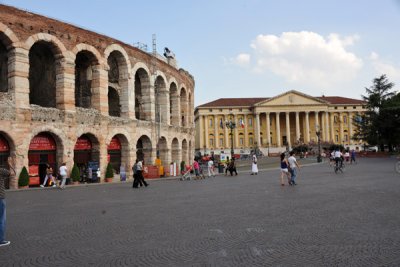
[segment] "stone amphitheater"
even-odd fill
[[[178,68],[174,59],[147,52],[117,40],[67,23],[5,5],[0,5],[0,165],[5,165],[9,154],[16,154],[15,166],[17,177],[24,165],[29,171],[31,176],[36,176],[42,183],[45,164],[50,164],[55,170],[65,161],[70,170],[74,162],[83,170],[92,162],[99,164],[100,172],[104,174],[108,161],[113,166],[117,175],[123,167],[129,176],[131,167],[136,159],[144,159],[145,164],[154,165],[157,158],[161,160],[161,165],[168,169],[171,162],[190,162],[194,151],[194,92],[195,82],[193,76],[184,69]],[[9,182],[10,189],[16,187],[16,177]]]

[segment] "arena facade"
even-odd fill
[[[131,167],[137,158],[144,159],[145,164],[153,165],[157,157],[161,160],[161,164],[167,167],[172,162],[191,161],[194,150],[194,78],[187,71],[177,68],[173,62],[153,53],[149,53],[109,37],[63,22],[5,5],[0,6],[0,165],[5,165],[8,155],[16,153],[17,158],[15,164],[17,177],[24,165],[42,179],[44,164],[48,163],[56,168],[65,161],[70,171],[74,161],[82,167],[89,162],[97,162],[103,175],[108,161],[112,164],[118,174],[121,164],[127,171],[129,176]],[[10,181],[10,188],[17,186],[16,178]]]

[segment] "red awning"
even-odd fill
[[[117,137],[113,137],[110,143],[107,147],[108,150],[121,150],[121,144],[118,138]]]
[[[9,152],[9,146],[7,140],[1,136],[0,137],[0,152]]]
[[[85,136],[82,136],[78,138],[74,147],[74,150],[91,150],[92,148],[92,144],[89,138]]]
[[[29,148],[29,150],[34,150],[38,151],[45,150],[56,150],[56,145],[54,140],[50,135],[45,133],[41,133],[41,134],[36,135],[31,141]]]

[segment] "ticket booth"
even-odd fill
[[[56,145],[55,141],[51,135],[47,133],[40,133],[33,138],[30,143],[28,154],[29,168],[29,174],[30,178],[29,185],[32,186],[37,186],[43,183],[46,175],[46,169],[48,164],[54,169],[52,170],[57,170],[56,161]]]
[[[4,168],[9,169],[7,161],[10,154],[10,150],[9,145],[6,139],[1,135],[0,136],[0,168]],[[5,188],[8,189],[9,189],[9,179],[6,179],[5,182]]]
[[[118,174],[120,173],[121,159],[121,144],[119,138],[115,136],[116,137],[113,137],[110,143],[107,148],[108,152],[108,159],[113,168],[115,173]]]

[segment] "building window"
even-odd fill
[[[339,136],[337,135],[335,135],[335,141],[338,142],[339,140]]]
[[[240,108],[239,111],[242,112],[242,108]]]
[[[243,146],[243,138],[240,138],[239,141],[240,145]]]
[[[338,118],[335,114],[334,118],[334,122],[337,123],[338,122]]]
[[[347,123],[347,116],[344,116],[343,118],[343,122],[346,123]]]
[[[339,108],[338,107],[334,107],[335,110]]]
[[[260,137],[260,145],[263,145],[263,139],[264,138]]]
[[[252,118],[248,118],[248,123],[249,127],[252,127],[253,126],[253,122]]]
[[[356,106],[353,106],[353,109],[356,109]]]
[[[249,145],[253,145],[253,138],[251,136],[249,139]]]
[[[232,111],[231,107],[229,110],[230,111]]]
[[[211,138],[209,140],[209,144],[212,148],[214,145],[214,140],[215,139]]]
[[[348,139],[348,137],[347,133],[344,137],[344,139],[347,143]]]
[[[225,139],[221,138],[220,137],[219,142],[220,146],[224,146],[224,142],[222,141]]]
[[[344,108],[345,109],[347,109],[346,105]]]
[[[209,119],[209,126],[212,127],[213,127],[213,119]]]
[[[212,112],[214,110],[210,109],[209,108],[209,112]]]
[[[224,110],[220,109],[218,110],[221,112]]]

